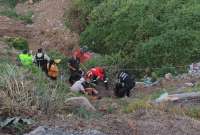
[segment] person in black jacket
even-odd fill
[[[72,86],[76,81],[80,80],[80,78],[81,78],[83,73],[81,69],[80,68],[80,59],[75,55],[73,55],[68,61],[68,68],[70,72],[69,82]]]
[[[114,89],[115,96],[119,97],[123,97],[125,96],[130,97],[130,93],[131,89],[133,89],[135,85],[135,80],[134,76],[129,74],[125,71],[121,71],[121,73],[120,71],[117,77],[117,81],[115,85],[115,91]]]
[[[35,56],[34,57],[34,63],[36,63],[38,67],[40,67],[46,74],[48,72],[47,68],[47,64],[50,60],[50,57],[45,53],[44,53],[42,48],[38,49],[38,50]]]

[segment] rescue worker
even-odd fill
[[[133,87],[134,89],[135,83],[135,81],[134,76],[132,76],[125,71],[121,71],[121,73],[120,71],[117,77],[117,83],[115,85],[115,91],[114,89],[115,96],[119,97],[123,97],[125,96],[130,97],[130,92]]]
[[[23,66],[30,67],[32,66],[33,62],[33,56],[27,52],[29,51],[27,50],[22,50],[24,51],[20,54],[19,55],[18,57],[20,62]]]
[[[50,57],[46,54],[44,53],[42,48],[38,49],[38,50],[34,58],[34,62],[38,65],[37,66],[41,68],[43,72],[44,71],[47,75],[48,70],[47,69],[47,64],[50,60]]]
[[[59,72],[58,68],[54,60],[50,60],[50,61],[47,65],[48,75],[52,80],[56,80]]]
[[[91,68],[86,74],[86,80],[88,80],[93,83],[97,84],[99,80],[100,81],[103,81],[105,85],[106,88],[108,88],[108,81],[106,77],[105,70],[103,68],[99,67],[93,67],[95,68]]]
[[[80,59],[75,55],[74,55],[69,59],[68,63],[68,67],[70,72],[69,82],[72,86],[73,84],[73,83],[77,81],[81,78],[83,73],[80,68]]]
[[[78,92],[89,95],[93,95],[94,96],[98,94],[98,91],[95,89],[90,87],[86,87],[85,83],[86,83],[85,79],[83,78],[81,78],[81,79],[75,82],[70,88],[71,91],[74,92]]]
[[[68,67],[71,74],[72,74],[76,72],[76,73],[79,72],[80,72],[80,59],[75,55],[74,55],[69,59],[68,63]]]

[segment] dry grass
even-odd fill
[[[19,115],[22,113],[31,113],[31,114],[39,110],[43,112],[48,114],[52,114],[56,111],[59,111],[65,98],[65,93],[67,89],[67,86],[62,83],[62,82],[58,80],[57,82],[52,82],[41,72],[37,71],[37,72],[33,74],[29,69],[25,69],[14,66],[8,65],[0,65],[1,66],[0,81],[1,98],[4,101],[0,107],[1,107],[1,113],[5,112],[9,115],[10,114]]]

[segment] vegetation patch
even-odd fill
[[[130,68],[131,67],[142,69],[147,67],[154,68],[162,68],[157,71],[160,76],[167,72],[171,72],[175,74],[187,71],[185,66],[195,61],[199,60],[200,56],[199,50],[200,48],[198,44],[200,40],[199,33],[199,19],[200,3],[195,0],[180,0],[182,1],[174,0],[125,0],[105,0],[101,1],[97,0],[93,1],[89,0],[81,1],[83,0],[74,0],[73,2],[77,12],[73,12],[80,18],[82,24],[84,24],[84,30],[81,34],[81,44],[86,45],[95,52],[109,55],[117,53],[121,50],[120,56],[125,62],[125,64],[121,66]],[[182,66],[184,68],[176,68]]]
[[[143,99],[137,99],[139,100],[135,100],[130,103],[126,106],[125,105],[124,112],[129,113],[134,112],[138,110],[145,110],[143,109],[148,110],[153,108],[153,106],[145,100]]]
[[[32,19],[33,13],[32,11],[29,11],[24,15],[17,14],[15,10],[13,9],[9,9],[7,10],[2,11],[1,10],[0,15],[6,16],[12,18],[16,20],[20,20],[28,24],[32,24],[33,23]]]
[[[99,118],[103,115],[99,112],[91,112],[86,110],[85,108],[81,107],[79,108],[78,108],[74,110],[73,111],[74,114],[80,118],[87,119],[88,120],[94,118]]]
[[[30,69],[23,69],[25,68],[6,64],[0,64],[0,82],[1,96],[5,95],[4,96],[3,98],[8,100],[3,100],[6,102],[2,102],[3,106],[1,106],[2,111],[0,112],[5,112],[6,117],[8,115],[17,116],[26,112],[32,113],[36,111],[40,110],[44,113],[49,114],[53,114],[61,109],[64,103],[64,101],[69,90],[67,85],[62,80],[58,80],[54,82],[51,82],[42,71],[36,67],[34,68],[34,72],[30,72]]]
[[[8,37],[6,40],[6,41],[10,47],[13,47],[18,50],[28,50],[29,48],[28,43],[26,39],[21,37]]]

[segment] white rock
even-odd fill
[[[45,127],[41,126],[37,128],[31,132],[27,134],[23,134],[26,135],[46,135],[46,132]]]
[[[93,106],[89,101],[87,98],[83,97],[74,97],[67,99],[65,102],[65,107],[67,107],[69,109],[74,109],[82,107],[86,109],[88,111],[96,111],[96,110]]]

